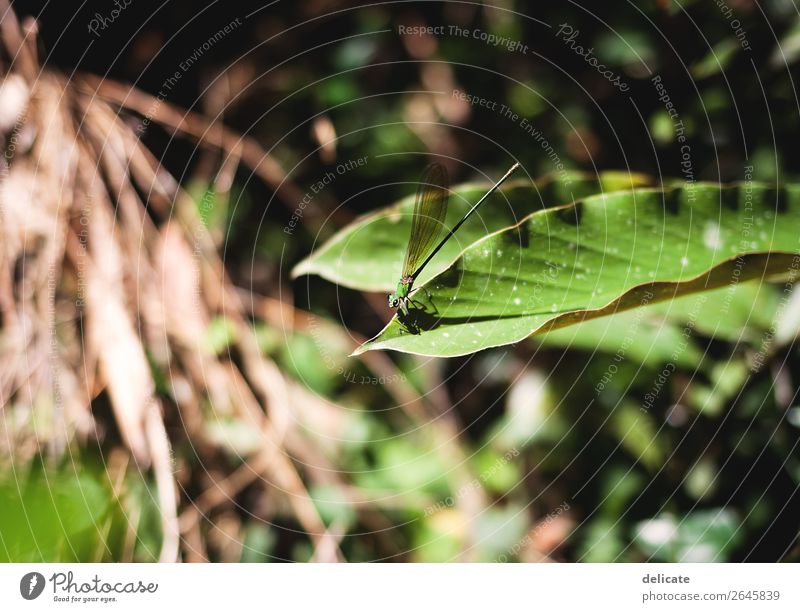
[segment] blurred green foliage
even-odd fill
[[[797,181],[800,122],[795,86],[800,48],[800,24],[791,1],[731,2],[752,49],[744,49],[716,2],[648,2],[574,4],[509,2],[500,7],[447,3],[360,6],[346,4],[326,15],[317,3],[281,3],[257,14],[187,73],[166,102],[194,108],[210,79],[235,63],[249,75],[223,114],[228,125],[257,137],[303,193],[341,161],[368,156],[367,165],[341,175],[313,199],[294,234],[283,232],[295,208],[240,169],[226,200],[201,180],[192,191],[204,221],[222,249],[232,277],[242,286],[310,312],[325,325],[321,333],[254,322],[262,350],[304,389],[347,409],[339,440],[320,434],[319,445],[349,484],[311,487],[312,497],[325,522],[343,529],[341,548],[347,560],[519,560],[641,561],[769,561],[798,558],[800,406],[797,397],[800,358],[791,331],[783,343],[770,339],[771,328],[787,318],[782,283],[742,284],[723,311],[724,290],[698,307],[691,297],[647,308],[647,321],[620,363],[614,360],[631,315],[626,313],[470,357],[424,362],[406,355],[389,356],[398,379],[386,385],[361,382],[384,374],[350,355],[353,332],[363,339],[379,331],[385,316],[363,295],[311,277],[290,282],[288,270],[354,217],[408,195],[430,153],[451,157],[454,183],[496,175],[515,157],[534,178],[555,172],[551,159],[509,117],[482,107],[450,107],[453,89],[497,100],[541,129],[569,170],[620,169],[667,177],[681,176],[682,144],[650,78],[660,74],[685,129],[696,180],[740,181],[749,165],[754,180]],[[112,487],[103,464],[80,457],[73,466],[19,468],[0,483],[0,559],[16,561],[155,560],[161,535],[151,483],[127,473],[121,493]],[[208,26],[192,19],[203,3],[173,3],[157,14],[137,2],[82,61],[86,21],[69,6],[49,6],[40,17],[42,38],[52,61],[129,81],[155,94],[178,62],[208,36]],[[314,551],[282,507],[265,520],[248,488],[230,511],[241,525],[240,561],[308,560]],[[454,24],[523,40],[532,51],[522,56],[468,37],[442,36],[419,48],[396,32],[398,24]],[[190,144],[154,129],[144,139],[184,184],[203,172],[204,157]],[[631,85],[624,97],[553,33],[562,22],[579,31],[579,41]],[[228,441],[233,459],[253,446],[245,424],[221,420],[211,426],[212,436]],[[337,134],[334,160],[324,158],[311,132],[314,118],[328,117]],[[224,354],[233,330],[223,317],[211,322],[204,341],[210,352]],[[690,341],[664,382],[658,382],[691,315]],[[238,8],[219,2],[205,16],[224,24]],[[407,408],[408,394],[422,396],[429,413],[416,420]],[[204,472],[187,446],[175,445],[196,473]],[[613,363],[613,380],[598,393],[596,386]],[[449,418],[452,423],[443,440],[434,433]]]
[[[40,459],[22,469],[11,470],[6,466],[0,475],[0,562],[80,562],[129,561],[152,562],[157,560],[161,544],[160,519],[153,486],[133,473],[117,474],[118,480],[111,483],[112,471],[96,456],[80,454],[58,465],[47,465]]]

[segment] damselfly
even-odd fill
[[[437,239],[441,232],[446,213],[449,194],[447,172],[442,164],[434,163],[426,168],[421,178],[414,205],[410,238],[407,247],[401,277],[395,293],[389,294],[388,301],[390,308],[399,308],[403,315],[407,315],[413,283],[425,267],[461,226],[490,195],[520,166],[517,162],[491,188],[483,197],[478,200],[441,240],[436,244]]]

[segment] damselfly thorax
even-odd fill
[[[397,286],[396,292],[388,295],[388,300],[390,308],[400,308],[404,315],[408,315],[408,309],[409,295],[414,281],[414,277],[410,275],[407,275],[402,277]]]

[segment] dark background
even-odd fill
[[[214,2],[150,2],[130,0],[130,5],[96,37],[87,26],[96,13],[110,17],[114,2],[13,2],[18,14],[37,16],[44,63],[69,74],[76,70],[122,81],[156,95],[182,62],[221,27],[238,17],[243,23],[204,53],[165,98],[166,103],[218,116],[231,128],[254,137],[280,164],[301,192],[341,161],[369,155],[369,165],[342,175],[312,207],[291,240],[281,233],[294,206],[241,166],[233,183],[234,203],[223,222],[226,261],[237,284],[315,312],[367,337],[378,329],[384,316],[368,298],[315,278],[290,281],[287,270],[356,215],[403,197],[431,155],[453,156],[453,183],[500,174],[514,157],[535,177],[555,171],[541,147],[516,124],[489,109],[453,105],[447,94],[454,88],[506,103],[543,131],[567,168],[591,172],[610,169],[629,170],[661,177],[681,177],[681,150],[650,77],[659,74],[685,126],[695,180],[742,181],[745,166],[753,166],[755,180],[788,182],[798,180],[799,107],[795,86],[800,49],[797,7],[787,1],[729,1],[732,19],[714,2],[502,3],[493,8],[465,2],[418,2],[365,6],[339,2]],[[540,517],[570,498],[570,521],[552,549],[543,543],[540,550],[562,560],[672,560],[635,543],[636,526],[666,510],[682,518],[696,511],[729,508],[745,525],[732,547],[719,545],[719,559],[773,561],[790,557],[798,526],[797,427],[781,421],[776,435],[768,367],[715,415],[693,413],[689,421],[670,423],[671,398],[693,373],[682,372],[651,415],[666,448],[677,449],[657,476],[640,464],[606,423],[601,401],[588,415],[584,410],[597,375],[575,387],[572,373],[584,369],[600,375],[609,358],[576,351],[540,350],[521,342],[504,376],[484,381],[481,372],[493,353],[444,361],[439,366],[452,397],[462,399],[456,411],[468,453],[482,449],[503,412],[502,404],[485,410],[527,364],[554,373],[551,391],[561,406],[555,427],[525,448],[517,474],[491,492],[500,507],[526,504],[535,491],[548,490],[534,515]],[[429,554],[413,553],[435,533],[413,504],[388,512],[394,548],[370,539],[371,526],[357,524],[342,546],[354,560],[394,555],[411,560],[449,559],[447,545]],[[324,371],[307,341],[299,340],[285,368],[307,367],[296,374],[322,396],[376,410],[388,401],[375,390],[351,389]],[[143,141],[184,184],[220,161],[155,125]],[[396,28],[408,24],[476,28],[528,44],[529,54],[514,53],[473,39],[448,36],[403,39]],[[622,94],[554,33],[561,22],[581,31],[577,40],[631,86]],[[288,518],[263,552],[266,557],[303,559],[305,552]],[[386,448],[376,441],[340,458],[343,472],[387,465]],[[685,488],[691,466],[707,460],[718,477],[712,491],[700,497]],[[327,117],[339,136],[333,154],[322,153],[311,129],[317,115]],[[631,363],[624,392],[640,401],[658,367],[637,375]],[[710,359],[725,359],[739,348],[726,340],[697,338]],[[752,50],[741,49],[730,20],[739,19]],[[412,129],[408,119],[429,116],[436,128]],[[229,88],[206,89],[223,73]],[[395,432],[395,424],[380,423],[371,433]],[[763,418],[741,404],[765,406]],[[436,97],[412,92],[444,91],[438,107]],[[797,351],[785,356],[797,372]],[[410,362],[391,356],[400,367]]]

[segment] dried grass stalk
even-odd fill
[[[36,64],[34,23],[23,32],[6,0],[0,0],[0,33],[5,53],[0,52],[0,138],[8,153],[0,164],[0,395],[8,455],[21,464],[40,452],[56,456],[68,446],[93,435],[125,471],[150,470],[156,481],[163,534],[161,561],[188,560],[206,559],[213,542],[205,540],[198,519],[207,512],[227,512],[241,488],[256,483],[275,512],[287,507],[315,545],[317,560],[342,560],[337,546],[342,533],[326,530],[302,479],[319,475],[301,473],[291,456],[316,456],[306,432],[297,426],[296,409],[303,404],[303,420],[313,419],[315,410],[334,423],[335,405],[318,406],[296,391],[273,361],[261,353],[237,290],[229,282],[214,243],[198,216],[194,203],[120,117],[118,108],[130,101],[147,102],[148,96],[134,89],[86,76],[77,84]],[[250,139],[243,139],[219,124],[162,103],[154,120],[174,121],[174,129],[233,152],[221,172],[222,181],[229,184],[240,156],[289,201],[298,194],[275,161]],[[208,422],[222,414],[247,420],[261,433],[262,445],[247,459],[248,473],[231,469],[219,444],[207,435]],[[218,481],[196,500],[178,494],[174,448],[188,444]],[[202,340],[211,319],[225,315],[235,327],[234,360],[208,350]],[[108,423],[95,408],[108,399],[114,420]],[[154,371],[165,378],[166,389],[157,387]],[[124,445],[112,449],[115,429]],[[135,461],[119,461],[121,451]],[[181,473],[189,482],[198,475]]]

